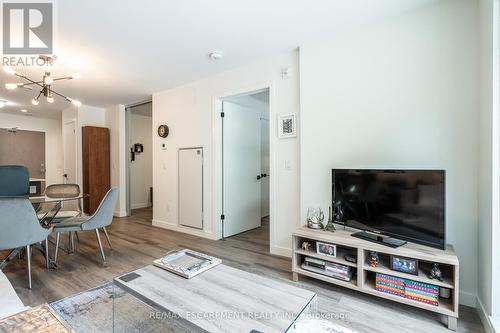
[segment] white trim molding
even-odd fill
[[[214,199],[213,204],[213,219],[215,227],[215,233],[216,239],[222,239],[222,221],[220,217],[222,213],[222,195],[221,191],[222,185],[222,165],[221,167],[222,153],[221,149],[222,141],[220,116],[221,108],[221,100],[227,97],[249,93],[269,88],[269,141],[270,147],[269,151],[270,163],[270,175],[276,175],[277,166],[276,155],[276,144],[277,139],[276,130],[276,121],[277,114],[275,100],[275,88],[276,84],[273,80],[234,90],[224,92],[213,97],[212,106],[212,126],[213,166],[213,171],[212,194]],[[276,209],[276,176],[270,178],[270,241],[270,252],[274,254],[286,256],[291,256],[291,250],[275,246]]]
[[[122,217],[126,217],[127,215],[126,211],[116,211],[113,213],[114,217],[120,218]]]
[[[477,311],[480,318],[482,324],[486,332],[487,333],[494,333],[496,332],[495,327],[499,327],[498,325],[499,323],[494,321],[492,317],[488,315],[488,314],[480,298],[478,296],[477,301]]]
[[[208,232],[201,230],[195,229],[188,227],[181,226],[175,223],[171,223],[164,221],[159,220],[157,219],[153,219],[151,224],[155,227],[157,227],[174,231],[192,235],[204,238],[213,240],[217,240],[218,239],[214,233],[212,232]]]

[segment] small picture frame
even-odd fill
[[[413,258],[409,258],[392,255],[391,254],[390,266],[391,270],[392,270],[405,273],[414,275],[418,275],[418,260]]]
[[[316,243],[316,251],[319,255],[320,254],[331,257],[336,257],[336,246],[335,244],[325,243],[318,241]]]
[[[278,117],[279,129],[279,138],[291,138],[296,137],[296,118],[295,114],[288,114],[286,115],[281,115]]]

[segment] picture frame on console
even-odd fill
[[[418,269],[419,263],[417,259],[409,258],[393,255],[391,255],[390,260],[390,266],[391,270],[397,271],[418,276]]]
[[[334,258],[336,258],[336,245],[334,244],[326,243],[318,241],[316,243],[316,251],[319,255],[320,254]]]

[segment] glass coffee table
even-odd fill
[[[113,332],[120,332],[239,332],[281,332],[293,332],[294,324],[308,313],[316,311],[317,298],[315,293],[286,283],[226,266],[221,264],[189,280],[154,266],[147,266],[114,279],[113,294]]]

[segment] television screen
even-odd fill
[[[350,227],[373,232],[408,241],[441,249],[445,249],[445,172],[441,170],[361,170],[333,169],[332,174],[332,199],[336,219]]]

